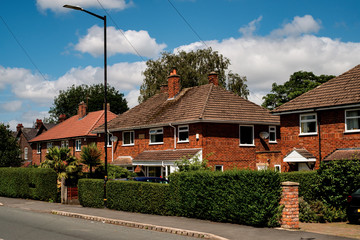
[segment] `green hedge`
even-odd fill
[[[277,226],[281,213],[281,208],[279,204],[281,195],[280,178],[278,173],[271,171],[258,171],[242,170],[239,171],[213,172],[209,171],[189,172],[173,174],[170,179],[170,189],[171,197],[169,203],[169,207],[174,215],[225,222],[230,222],[255,226]]]
[[[90,207],[99,208],[104,207],[104,180],[100,179],[80,179],[78,182],[78,195],[80,204],[85,207]]]
[[[0,168],[0,196],[19,198],[27,198],[41,200],[50,200],[55,201],[57,194],[57,177],[56,172],[51,169],[33,168]]]
[[[285,172],[280,174],[281,183],[282,182],[290,181],[293,182],[297,182],[300,184],[299,187],[299,196],[304,198],[304,200],[309,201],[315,200],[317,197],[316,193],[314,190],[315,185],[317,181],[316,182],[317,176],[317,172],[315,171],[301,171],[297,172]]]
[[[167,202],[169,194],[169,185],[165,184],[152,183],[131,181],[109,181],[107,184],[107,207],[111,209],[144,213],[153,214],[164,215],[168,214],[167,206]]]

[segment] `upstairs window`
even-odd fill
[[[123,132],[123,145],[125,146],[134,145],[134,131],[127,131]]]
[[[300,135],[308,135],[317,134],[317,117],[315,113],[311,113],[313,114],[301,114],[300,117]]]
[[[189,126],[185,125],[187,126],[179,126],[178,129],[178,142],[189,142]]]
[[[357,110],[346,110],[345,113],[345,127],[346,127],[345,131],[348,132],[359,132],[360,130],[360,109],[355,109]]]
[[[150,129],[149,133],[150,135],[150,144],[158,144],[163,143],[163,130],[162,128],[158,128],[156,129]]]
[[[278,142],[276,140],[276,126],[269,126],[269,141],[270,143],[274,143]]]
[[[240,126],[240,146],[254,146],[254,126]]]
[[[81,151],[81,139],[76,139],[75,142],[75,150],[77,151]]]

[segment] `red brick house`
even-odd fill
[[[135,107],[120,115],[108,123],[108,128],[112,137],[119,139],[108,146],[109,163],[124,166],[146,176],[167,176],[176,169],[174,163],[184,156],[190,159],[197,155],[201,159],[208,158],[208,164],[216,170],[223,170],[237,168],[262,169],[267,167],[281,169],[279,117],[271,115],[269,111],[224,89],[219,86],[217,74],[212,72],[209,76],[209,84],[190,88],[181,89],[180,78],[174,69],[168,78],[168,85],[162,87],[161,92]],[[101,134],[98,139],[99,149],[103,149],[103,126],[93,131]]]
[[[55,126],[56,124],[47,123],[43,123],[41,119],[37,119],[34,127],[32,128],[24,128],[22,124],[18,124],[17,127],[16,137],[18,140],[21,152],[21,157],[24,161],[24,166],[32,165],[32,143],[31,145],[29,141],[30,141],[37,136]]]
[[[321,161],[326,161],[340,159],[351,158],[360,153],[360,111],[360,64],[352,69],[312,90],[311,90],[273,110],[273,114],[280,116],[281,128],[281,135],[283,162],[284,167],[288,170],[310,170],[318,167]]]
[[[78,114],[68,119],[64,120],[56,126],[36,137],[30,141],[35,147],[33,149],[33,163],[38,165],[45,160],[45,156],[48,148],[56,146],[61,147],[69,147],[73,156],[80,158],[81,148],[91,143],[96,141],[97,135],[91,132],[96,128],[104,123],[104,110],[86,113],[86,104],[83,102],[79,104]],[[109,120],[116,118],[116,114],[108,111],[107,118]]]

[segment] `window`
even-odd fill
[[[28,147],[25,147],[24,150],[24,160],[28,160]]]
[[[112,147],[112,143],[111,138],[112,134],[108,133],[110,134],[107,134],[107,147]]]
[[[281,172],[281,165],[274,165],[274,168],[275,172]]]
[[[37,153],[40,154],[41,152],[41,144],[39,143],[37,143]]]
[[[240,146],[254,146],[254,127],[252,126],[240,126]]]
[[[77,139],[75,142],[75,147],[76,151],[81,151],[81,139]]]
[[[223,165],[215,165],[215,171],[219,171],[223,172]]]
[[[157,128],[159,129],[150,129],[149,133],[150,135],[150,144],[156,144],[163,143],[163,129],[161,128]]]
[[[51,146],[53,145],[52,142],[48,142],[47,145],[47,152],[48,154],[48,150],[53,147]]]
[[[306,135],[317,134],[317,117],[315,113],[311,113],[313,114],[304,114],[300,115],[300,134],[302,135]]]
[[[69,146],[69,141],[67,140],[65,141],[61,141],[61,147],[64,148],[68,148]]]
[[[125,131],[122,136],[123,138],[123,145],[125,146],[130,145],[134,145],[134,131]]]
[[[276,126],[269,126],[269,143],[274,143],[278,142],[276,140]]]
[[[348,132],[356,132],[360,131],[360,109],[355,109],[357,110],[346,110],[345,113],[345,131]]]
[[[187,126],[179,126],[178,129],[178,142],[189,142],[189,127]]]
[[[262,171],[267,170],[267,165],[265,164],[258,164],[257,166],[257,170],[260,171]]]

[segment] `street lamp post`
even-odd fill
[[[105,16],[101,16],[86,10],[78,6],[66,5],[63,6],[63,7],[75,10],[83,11],[104,21],[104,106],[104,122],[105,120],[104,129],[104,139],[105,163],[105,167],[104,188],[104,201],[106,205],[106,184],[108,179],[107,162],[107,144],[108,140],[107,135],[108,137],[107,130],[107,40],[106,25],[107,27],[106,18],[106,14]]]

